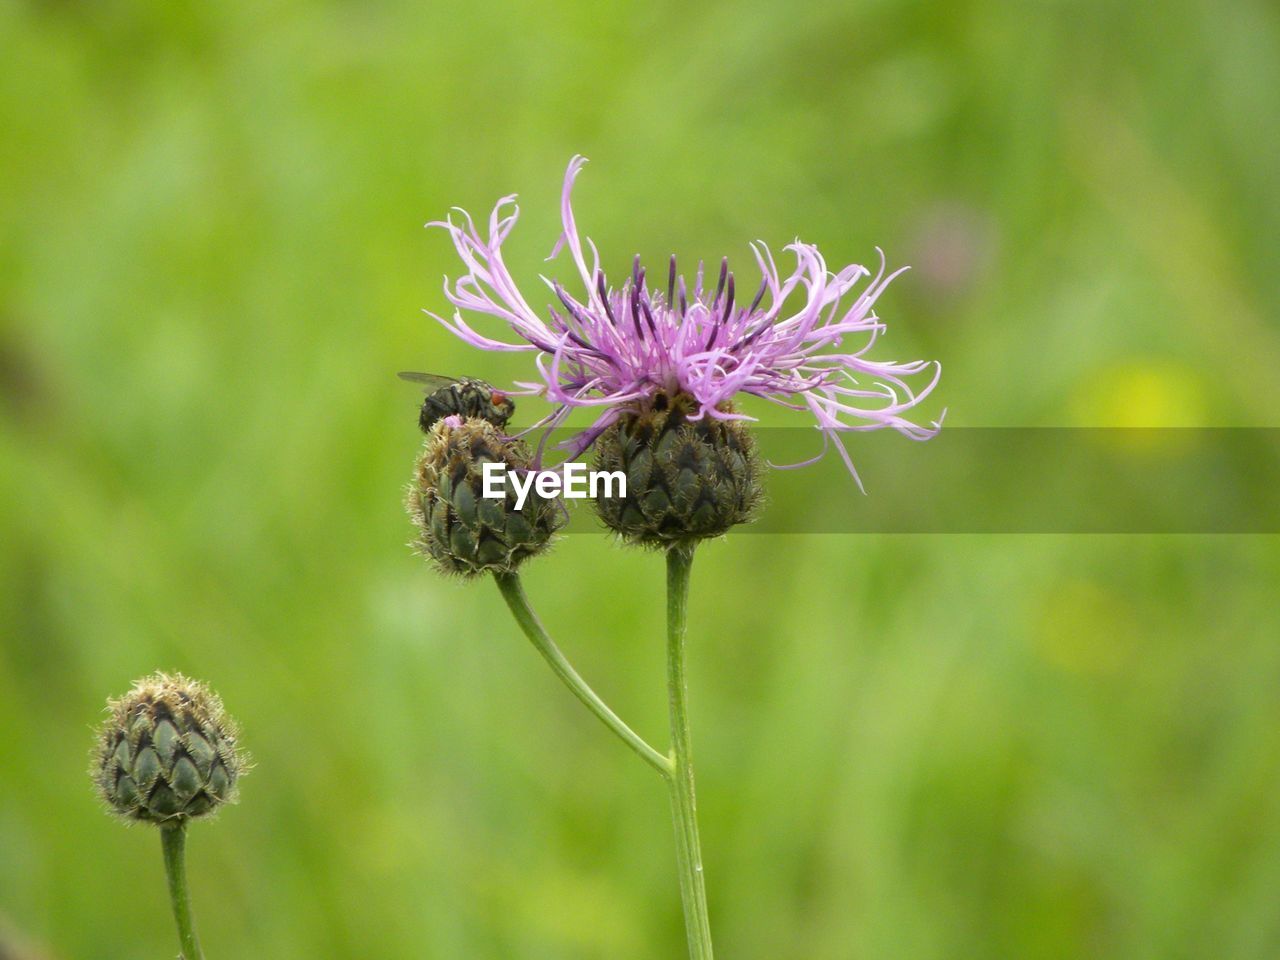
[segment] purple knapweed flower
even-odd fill
[[[588,264],[571,205],[572,186],[587,159],[577,156],[569,164],[560,201],[563,230],[548,260],[568,247],[585,291],[576,297],[557,281],[543,277],[556,300],[540,315],[519,290],[503,261],[502,246],[519,216],[514,194],[500,199],[489,218],[487,237],[482,237],[469,214],[428,225],[446,228],[468,272],[451,284],[446,277],[444,294],[456,309],[452,321],[427,312],[465,342],[488,351],[534,351],[541,382],[519,384],[526,395],[542,395],[557,408],[534,427],[555,428],[577,407],[601,408],[596,421],[565,444],[570,457],[578,455],[626,411],[641,411],[658,395],[688,394],[698,405],[694,418],[755,420],[726,403],[740,393],[811,414],[824,438],[823,450],[806,464],[820,459],[832,440],[856,480],[857,475],[840,437],[843,433],[891,428],[915,440],[928,440],[940,430],[941,420],[922,427],[906,418],[934,389],[941,373],[938,361],[886,362],[866,356],[886,326],[872,310],[876,299],[905,267],[886,275],[883,253],[879,270],[848,303],[840,304],[871,271],[852,264],[832,274],[815,246],[796,240],[785,247],[797,258],[794,270],[784,279],[763,241],[750,244],[763,279],[749,302],[741,300],[725,258],[714,289],[705,285],[700,263],[691,290],[671,257],[663,288],[652,288],[637,255],[629,277],[618,288],[608,285],[594,244],[587,238],[592,262]],[[462,316],[466,311],[500,318],[520,338],[515,342],[494,339],[474,330]]]

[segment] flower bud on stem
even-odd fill
[[[420,533],[415,547],[444,573],[467,578],[490,572],[497,574],[513,572],[525,560],[546,551],[562,518],[555,502],[535,494],[518,510],[515,493],[508,490],[502,500],[485,497],[484,466],[488,463],[501,464],[505,470],[524,471],[532,467],[532,456],[523,442],[503,435],[491,422],[475,418],[448,417],[436,424],[425,440],[409,490],[407,507]]]
[[[100,795],[114,813],[124,820],[152,824],[160,830],[169,896],[179,935],[183,960],[204,960],[196,937],[185,870],[185,841],[188,822],[213,815],[219,807],[236,800],[238,780],[248,769],[244,755],[238,750],[236,729],[216,694],[203,684],[180,675],[158,673],[138,681],[123,697],[108,701],[109,716],[100,729],[90,772]]]

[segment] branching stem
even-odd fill
[[[665,778],[671,778],[673,771],[673,761],[653,748],[614,713],[574,669],[548,634],[531,608],[518,574],[513,572],[494,574],[497,585],[519,626],[553,671],[588,709],[633,751]]]

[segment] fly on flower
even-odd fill
[[[420,412],[419,425],[424,434],[430,433],[433,426],[443,418],[452,415],[482,419],[502,430],[514,412],[515,404],[509,397],[484,381],[472,378],[456,378],[424,373],[404,371],[397,374],[401,379],[423,385],[426,393]]]
[[[570,195],[586,158],[575,157],[568,166],[561,198],[562,231],[549,260],[567,248],[582,286],[574,293],[558,280],[543,277],[553,299],[542,312],[536,311],[504,265],[502,247],[519,216],[514,195],[498,201],[483,236],[467,212],[430,225],[447,229],[467,272],[444,288],[455,310],[451,319],[430,314],[465,342],[485,350],[534,352],[540,382],[521,385],[525,394],[544,396],[556,409],[538,425],[553,429],[576,408],[597,408],[596,420],[566,443],[569,458],[584,452],[615,425],[659,411],[681,410],[680,425],[753,420],[732,403],[738,395],[751,395],[809,415],[826,441],[833,442],[856,481],[858,477],[841,438],[847,433],[890,428],[916,440],[930,439],[940,428],[940,420],[922,426],[908,418],[937,386],[941,365],[935,361],[890,362],[870,359],[869,353],[886,328],[872,308],[887,286],[904,268],[887,274],[883,257],[876,274],[857,264],[832,272],[815,246],[797,240],[784,248],[796,258],[793,270],[785,277],[762,241],[749,244],[762,279],[752,293],[743,297],[725,258],[713,285],[705,282],[701,265],[690,283],[679,271],[673,255],[656,287],[638,257],[621,285],[608,283],[595,245],[579,236]],[[516,336],[502,340],[472,328],[466,314],[482,314],[498,319]]]

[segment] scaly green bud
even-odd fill
[[[235,801],[238,777],[245,771],[245,762],[236,749],[236,732],[218,697],[202,684],[179,675],[159,673],[137,682],[125,696],[108,702],[110,716],[102,727],[91,773],[104,799],[121,817],[163,825],[209,815],[221,804]]]
[[[760,463],[754,440],[744,423],[736,420],[688,419],[698,406],[694,399],[681,393],[672,399],[660,395],[646,412],[624,415],[596,440],[596,470],[624,472],[627,479],[627,497],[598,497],[595,508],[604,523],[627,541],[653,547],[667,547],[721,535],[735,525],[751,520],[762,496]]]
[[[530,491],[521,511],[515,509],[516,497],[509,483],[504,498],[484,497],[484,463],[502,463],[504,471],[528,470],[533,461],[524,442],[503,435],[497,427],[485,420],[452,416],[435,423],[425,441],[407,497],[407,507],[421,534],[414,546],[446,573],[467,577],[489,572],[511,572],[526,559],[545,550],[563,518],[557,504]]]

